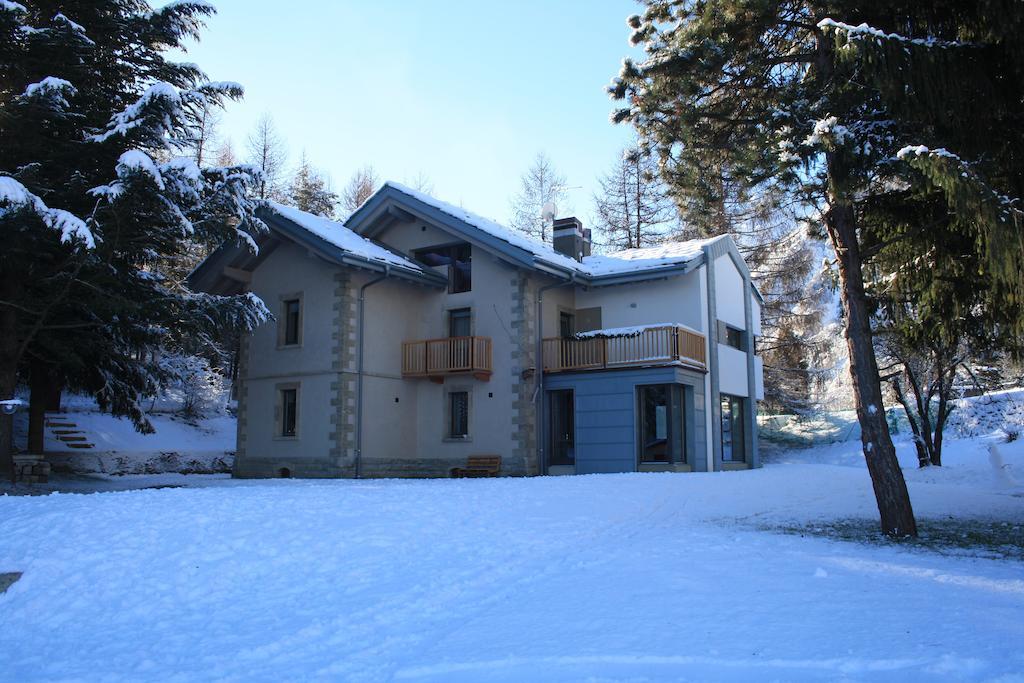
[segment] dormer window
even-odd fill
[[[416,251],[414,255],[416,259],[431,267],[447,267],[448,273],[449,293],[453,294],[471,291],[472,285],[471,258],[471,245],[463,243],[464,244],[446,245],[426,248]]]

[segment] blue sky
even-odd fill
[[[214,0],[219,13],[209,21],[201,43],[191,46],[185,59],[198,63],[212,79],[238,81],[247,89],[244,101],[228,105],[220,130],[243,155],[247,136],[262,113],[268,112],[287,141],[293,165],[304,148],[311,162],[331,176],[335,188],[341,187],[355,169],[369,162],[383,178],[409,182],[421,172],[431,179],[437,196],[493,218],[505,220],[520,177],[538,151],[544,151],[569,180],[571,205],[559,208],[589,219],[596,177],[607,170],[633,135],[630,128],[609,123],[613,103],[603,90],[618,70],[622,57],[635,51],[628,44],[625,17],[638,9],[633,0],[529,0],[507,3],[398,1]]]

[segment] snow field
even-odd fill
[[[763,530],[768,527],[875,515],[868,478],[852,444],[785,455],[758,471],[705,474],[637,474],[481,480],[253,481],[182,477],[200,487],[93,494],[0,498],[6,530],[0,545],[0,571],[24,571],[24,577],[0,597],[0,670],[6,680],[330,681],[803,680],[1017,680],[1024,669],[1024,573],[1021,562],[936,553],[899,546],[846,543]],[[948,468],[907,476],[919,518],[982,518],[1024,522],[1024,488],[996,476],[980,441],[951,442]],[[1024,448],[1020,442],[1003,447],[1003,471],[1024,468]],[[901,444],[901,457],[912,464],[910,444]]]

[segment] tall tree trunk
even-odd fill
[[[824,219],[837,255],[841,282],[841,298],[846,317],[845,335],[848,347],[856,410],[861,428],[861,440],[880,515],[882,532],[892,536],[917,536],[917,529],[909,496],[885,419],[880,380],[874,349],[867,299],[864,288],[860,250],[853,207],[847,203],[833,201]]]
[[[904,393],[900,382],[898,376],[892,379],[892,386],[897,399],[903,407],[914,437],[914,441],[920,468],[924,468],[930,465],[930,459],[928,451],[926,450],[920,427],[908,399]]]
[[[19,344],[16,334],[18,318],[17,310],[10,306],[0,306],[0,400],[12,399],[17,385],[18,351]],[[13,415],[8,415],[0,411],[0,475],[5,474],[13,478],[14,473],[13,458],[14,449],[13,436]],[[7,301],[15,301],[20,287],[17,278],[9,274],[0,280],[0,299]]]
[[[13,456],[14,451],[13,436],[13,416],[0,411],[0,476],[11,479],[14,475]],[[8,399],[13,398],[17,382],[16,364],[12,362],[11,357],[0,351],[0,399]],[[8,336],[6,332],[0,332],[0,337]],[[0,347],[7,346],[0,339]]]
[[[29,425],[27,443],[27,452],[40,455],[44,453],[45,427],[45,416],[51,392],[51,378],[49,369],[44,363],[34,360],[31,365],[29,411]]]

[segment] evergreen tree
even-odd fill
[[[521,190],[513,199],[511,205],[512,214],[510,223],[512,227],[543,242],[550,241],[550,226],[544,216],[545,206],[554,206],[565,212],[568,207],[562,206],[567,198],[567,184],[565,176],[558,172],[544,153],[538,153],[532,165],[521,178]]]
[[[933,248],[952,234],[963,238],[984,263],[989,281],[983,301],[988,318],[1001,320],[1006,334],[1024,335],[1024,273],[1020,235],[1021,159],[1021,78],[1024,57],[1016,47],[1024,8],[1008,0],[919,2],[711,0],[650,0],[643,15],[629,18],[634,44],[644,44],[648,56],[641,64],[626,60],[610,92],[627,103],[613,117],[634,123],[645,142],[657,150],[669,179],[694,175],[696,167],[716,157],[745,188],[771,187],[790,199],[821,210],[822,225],[836,253],[856,406],[865,456],[886,534],[916,534],[912,509],[885,420],[872,329],[874,305],[864,281],[881,243],[903,255],[895,260],[915,264],[920,277],[906,279],[919,307],[932,306],[931,331],[961,312],[939,294],[941,277],[969,283],[978,275],[960,271],[955,259]],[[930,195],[950,215],[940,231],[917,221],[913,237],[895,231],[876,240],[866,231],[866,205],[877,192],[899,187]]]
[[[366,165],[354,173],[341,193],[341,204],[348,216],[363,204],[380,187],[380,180],[372,165]]]
[[[279,201],[286,199],[286,189],[284,183],[284,175],[287,162],[287,148],[284,140],[278,132],[269,113],[259,118],[255,128],[247,140],[248,162],[263,173],[257,190],[258,198]]]
[[[192,240],[211,242],[234,236],[256,248],[242,224],[261,229],[248,192],[259,178],[246,167],[201,168],[184,155],[204,106],[243,94],[238,84],[209,82],[196,66],[168,61],[162,52],[198,36],[211,7],[204,2],[177,2],[156,11],[138,0],[83,0],[76,2],[0,2],[0,228],[6,243],[0,254],[0,395],[11,396],[19,379],[31,383],[30,447],[38,451],[42,441],[43,389],[58,384],[93,393],[102,408],[131,418],[141,430],[151,429],[139,403],[140,395],[153,393],[169,376],[156,360],[159,349],[190,339],[216,339],[223,330],[252,327],[267,316],[265,306],[255,297],[218,297],[193,293],[165,276],[166,268]],[[0,420],[0,451],[10,453],[10,418]]]
[[[638,148],[628,148],[623,151],[618,162],[605,176],[599,179],[600,192],[594,195],[596,227],[604,237],[604,241],[613,247],[621,249],[649,247],[658,244],[667,238],[672,230],[679,227],[676,211],[659,175],[655,160]]]
[[[302,211],[330,218],[334,217],[338,201],[337,195],[327,189],[326,183],[319,171],[310,164],[303,150],[298,169],[293,177],[289,190],[289,200],[291,204]]]

